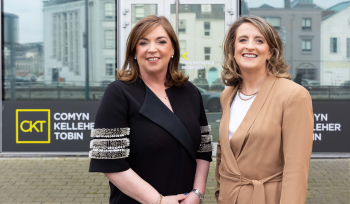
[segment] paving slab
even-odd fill
[[[109,193],[109,188],[108,181],[102,173],[88,173],[89,159],[85,157],[35,158],[22,157],[20,158],[0,158],[0,204],[70,204],[108,203]],[[312,159],[310,163],[308,194],[307,193],[306,204],[349,204],[350,185],[350,159]],[[207,184],[204,204],[215,204],[216,202],[214,195],[216,181],[214,176],[215,166],[215,157],[211,164]]]

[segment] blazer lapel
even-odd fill
[[[244,142],[249,135],[249,131],[260,111],[264,105],[267,98],[274,83],[276,79],[276,77],[272,76],[267,76],[259,92],[248,111],[246,115],[234,134],[233,135],[230,141],[230,145],[235,156],[237,160],[238,159],[244,147]]]
[[[228,87],[226,92],[226,89],[225,92],[228,96],[222,98],[222,109],[223,113],[222,118],[220,124],[219,133],[222,155],[222,161],[226,161],[221,163],[227,165],[227,171],[228,171],[237,175],[240,175],[240,171],[238,167],[236,159],[234,153],[231,149],[228,135],[229,131],[230,110],[230,106],[233,98],[237,91],[238,87]]]
[[[160,126],[170,133],[170,134],[182,144],[194,160],[196,159],[194,150],[192,140],[187,130],[177,116],[166,107],[164,103],[162,103],[156,95],[145,85],[146,93],[144,102],[139,112],[141,114]]]

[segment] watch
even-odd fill
[[[194,192],[198,197],[200,201],[200,203],[202,203],[204,199],[204,196],[198,191],[200,190],[194,189],[191,191]]]

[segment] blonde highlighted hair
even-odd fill
[[[174,50],[174,56],[170,60],[168,65],[166,77],[165,86],[170,87],[174,85],[176,86],[180,86],[189,80],[187,76],[186,78],[179,69],[180,51],[178,40],[174,31],[170,23],[165,17],[161,16],[150,15],[140,20],[133,28],[130,33],[128,37],[124,64],[121,70],[118,71],[117,75],[117,79],[122,81],[133,82],[140,78],[140,69],[137,62],[134,58],[136,53],[136,46],[139,40],[149,33],[152,30],[159,25],[160,25],[164,28],[171,40],[172,45]]]
[[[264,19],[260,17],[256,16],[243,16],[231,25],[226,36],[224,43],[224,59],[222,64],[223,70],[221,74],[224,84],[228,86],[237,86],[242,82],[242,78],[241,74],[240,69],[234,58],[235,50],[235,45],[237,30],[239,26],[245,23],[250,23],[256,26],[260,31],[265,38],[268,45],[273,53],[270,59],[266,61],[266,66],[268,75],[272,75],[281,78],[291,79],[291,75],[286,71],[289,69],[289,65],[286,64],[283,55],[283,47],[282,42],[275,28]]]

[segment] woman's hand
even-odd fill
[[[200,202],[200,201],[197,195],[193,192],[192,192],[188,194],[187,198],[181,201],[180,204],[199,204]]]
[[[177,194],[179,195],[165,196],[163,197],[161,203],[164,204],[179,204],[179,201],[186,199],[188,197],[188,193],[187,195],[183,194]]]

